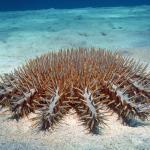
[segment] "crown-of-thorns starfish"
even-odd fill
[[[89,49],[80,48],[78,49],[73,49],[61,50],[57,52],[49,52],[49,53],[28,61],[25,65],[17,69],[12,73],[3,75],[1,78],[0,91],[0,104],[4,107],[8,107],[12,112],[12,116],[17,119],[28,115],[29,113],[38,111],[38,115],[32,120],[36,120],[36,125],[42,130],[52,129],[65,115],[69,113],[69,110],[73,108],[79,117],[83,125],[87,127],[88,131],[92,133],[99,133],[99,127],[102,127],[105,122],[105,114],[102,110],[105,108],[117,114],[119,119],[125,124],[130,125],[132,119],[138,118],[142,120],[148,119],[150,112],[150,73],[146,72],[147,67],[135,61],[134,59],[120,55],[120,54],[93,48]]]

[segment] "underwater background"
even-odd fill
[[[113,51],[117,51],[126,56],[129,56],[144,63],[150,63],[150,0],[0,0],[0,74],[11,72],[16,68],[21,65],[27,60],[41,54],[51,51],[56,51],[60,49],[84,47],[89,48],[89,47],[102,48]],[[149,150],[150,146],[150,122],[146,122],[146,126],[141,126],[134,128],[123,126],[118,122],[116,121],[116,117],[110,119],[108,123],[109,127],[105,129],[105,135],[95,136],[85,134],[84,129],[76,119],[76,116],[72,116],[66,117],[66,124],[64,124],[56,130],[56,132],[44,134],[42,133],[34,133],[31,129],[31,122],[27,119],[18,122],[10,120],[7,120],[7,116],[0,117],[0,150],[17,150],[30,150],[34,149],[41,150],[118,150]]]
[[[122,6],[130,6],[145,5],[149,5],[150,3],[150,1],[148,0],[1,0],[0,3],[0,11],[17,10],[25,10],[42,9],[55,8],[60,9],[64,9],[69,8],[69,9],[73,8],[94,7],[105,7]]]

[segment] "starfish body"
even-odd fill
[[[140,64],[131,58],[122,56],[118,53],[112,53],[112,52],[94,48],[88,49],[78,48],[80,49],[73,49],[61,50],[57,52],[49,52],[49,53],[28,61],[26,64],[19,68],[15,69],[13,73],[3,75],[1,78],[0,91],[0,103],[2,107],[8,107],[12,114],[13,118],[18,119],[27,116],[32,112],[38,112],[36,117],[32,120],[36,121],[35,126],[39,127],[40,130],[44,130],[53,129],[63,118],[67,113],[68,115],[70,109],[74,109],[83,125],[87,128],[89,132],[96,134],[99,133],[99,127],[103,127],[105,124],[105,114],[104,110],[111,111],[118,115],[118,119],[122,120],[123,124],[131,125],[130,123],[132,119],[138,118],[142,120],[148,119],[150,111],[150,73],[146,72],[147,65]]]

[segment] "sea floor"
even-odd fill
[[[59,10],[54,9],[33,11],[7,12],[0,12],[0,74],[6,73],[11,71],[22,64],[28,59],[49,51],[53,51],[67,48],[90,47],[95,47],[107,49],[120,52],[124,55],[128,55],[145,63],[150,63],[150,6],[140,6],[138,7],[125,7],[103,8],[87,8],[81,9]],[[54,133],[37,133],[32,130],[31,123],[27,118],[18,122],[10,120],[7,120],[7,116],[0,116],[0,149],[3,150],[28,150],[26,149],[33,150],[33,149],[40,150],[107,150],[150,150],[150,122],[146,122],[144,126],[140,126],[133,128],[121,125],[114,115],[108,123],[109,126],[104,129],[102,135],[94,136],[86,133],[78,121],[76,116],[67,116],[65,120],[66,124],[62,124]]]

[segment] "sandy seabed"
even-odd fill
[[[142,6],[138,7],[127,7],[105,8],[90,8],[66,10],[59,10],[51,9],[47,10],[16,12],[0,12],[0,74],[6,73],[11,71],[18,66],[24,63],[26,59],[32,58],[45,52],[68,48],[87,47],[98,47],[120,52],[124,55],[130,56],[140,60],[145,63],[150,63],[150,6]],[[0,115],[0,150],[69,150],[150,150],[150,121],[144,122],[144,126],[139,125],[139,126],[135,128],[124,126],[118,121],[115,115],[111,117],[108,122],[108,127],[104,128],[101,135],[97,135],[97,136],[86,133],[75,115],[66,116],[61,126],[57,128],[54,132],[42,133],[38,133],[31,128],[31,121],[28,119],[23,119],[18,122],[7,119],[9,115],[4,116]]]

